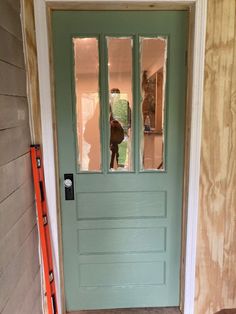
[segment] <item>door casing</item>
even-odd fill
[[[117,2],[106,1],[106,3],[99,1],[93,2],[80,1],[66,2],[63,0],[35,0],[35,13],[39,77],[40,87],[40,99],[43,149],[44,153],[44,161],[47,196],[48,205],[51,221],[56,220],[51,225],[52,233],[54,234],[53,241],[56,269],[59,269],[59,273],[56,279],[59,291],[58,296],[61,309],[61,313],[65,313],[65,306],[63,272],[62,244],[61,229],[60,203],[58,173],[58,157],[57,152],[55,108],[53,85],[54,84],[52,64],[51,29],[50,30],[51,10],[55,9],[72,10],[146,10],[177,10],[188,9],[190,13],[188,57],[188,76],[186,118],[185,160],[183,218],[181,286],[181,307],[186,314],[193,314],[194,310],[195,268],[197,224],[200,159],[201,129],[201,125],[203,90],[205,39],[206,23],[206,13],[207,1],[203,0],[181,0],[177,1],[169,0],[155,1],[151,3],[147,2],[142,2],[138,0],[121,4]]]

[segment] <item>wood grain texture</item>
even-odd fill
[[[225,202],[225,226],[224,249],[223,276],[224,280],[223,282],[222,293],[227,298],[227,303],[224,303],[224,308],[234,308],[236,314],[236,284],[235,286],[236,278],[236,248],[235,244],[236,234],[236,0],[235,2],[235,20],[234,43],[234,58],[232,68],[232,77],[230,99],[231,97],[230,105],[225,109],[227,110],[226,115],[227,120],[225,122],[228,127],[228,142],[227,165],[227,170]]]
[[[36,41],[35,28],[34,13],[33,0],[22,0],[22,18],[23,36],[23,40],[25,56],[26,65],[27,81],[27,94],[29,103],[31,126],[31,130],[32,142],[36,144],[42,144],[41,123],[40,114],[41,116],[39,102],[40,104],[39,91],[38,66],[37,61]]]
[[[128,3],[120,2],[114,3],[116,2],[107,3],[105,2],[101,3],[94,1],[90,1],[85,3],[81,2],[79,3],[75,1],[66,1],[62,2],[48,1],[47,4],[48,8],[55,10],[146,10],[174,10],[186,10],[190,8],[192,4],[181,3],[183,4],[170,2],[169,3],[165,2],[161,3],[150,2]]]
[[[236,289],[235,285],[236,275],[236,249],[235,245],[236,231],[235,207],[236,201],[236,98],[236,0],[208,0],[208,13],[206,47],[205,74],[202,141],[201,156],[200,197],[197,248],[195,314],[211,314],[223,308],[236,308]]]

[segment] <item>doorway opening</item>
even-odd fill
[[[191,56],[191,52],[189,54],[189,90],[188,101],[190,108],[192,104],[199,104],[188,110],[191,111],[192,123],[186,127],[191,130],[191,141],[189,174],[190,182],[189,181],[190,190],[187,185],[188,195],[188,201],[186,201],[186,207],[188,207],[188,218],[187,239],[190,239],[187,248],[186,265],[183,266],[183,273],[187,273],[188,277],[183,277],[182,282],[186,281],[187,293],[182,292],[182,302],[185,302],[185,309],[186,313],[192,313],[194,301],[194,276],[195,254],[195,247],[197,216],[197,198],[199,170],[200,133],[201,129],[200,125],[201,119],[203,71],[204,65],[204,44],[206,20],[206,5],[205,1],[197,0],[184,3],[181,1],[169,1],[171,6],[163,4],[163,1],[158,1],[154,4],[142,6],[142,4],[111,4],[108,9],[121,10],[146,9],[150,10],[161,9],[185,9],[190,10],[192,17],[192,28],[190,32],[192,40],[190,46],[191,48],[194,42],[194,51],[191,50],[193,54],[194,65],[192,68]],[[55,186],[55,168],[57,164],[57,157],[53,151],[54,144],[52,128],[52,119],[53,115],[51,109],[54,108],[51,104],[49,73],[50,71],[48,49],[40,49],[40,47],[48,48],[48,35],[47,28],[46,6],[50,9],[47,12],[57,9],[66,9],[99,10],[104,8],[104,4],[98,4],[74,3],[73,5],[60,1],[54,3],[46,1],[36,1],[35,9],[38,52],[40,79],[40,90],[42,121],[43,137],[45,162],[44,162],[47,175],[47,189],[50,196],[48,201],[52,217],[58,217],[59,223],[53,227],[54,231],[55,256],[56,256],[58,271],[60,274],[60,279],[56,278],[58,285],[58,290],[60,290],[60,281],[62,292],[62,309],[64,306],[64,300],[63,293],[64,289],[63,278],[62,256],[61,233],[61,220],[60,211],[56,210],[56,202],[59,206],[59,200],[56,201],[56,192],[59,188]],[[59,255],[57,249],[58,241],[56,229],[59,228]],[[50,25],[51,13],[48,15],[48,25]],[[184,254],[185,257],[185,248],[183,248]],[[190,87],[193,86],[193,91]]]

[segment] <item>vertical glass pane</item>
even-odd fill
[[[110,142],[110,170],[128,171],[132,170],[132,110],[133,106],[132,91],[132,38],[117,38],[107,37],[108,57],[108,66],[109,92],[109,104]]]
[[[100,132],[100,115],[99,92],[99,67],[98,44],[98,40],[95,38],[73,38],[74,48],[74,55],[75,59],[74,61],[75,67],[74,71],[75,75],[76,108],[76,119],[78,156],[77,157],[78,165],[80,171],[100,171],[101,167],[101,155]]]
[[[150,38],[142,37],[140,42],[141,46],[141,77],[142,99],[141,107],[142,119],[141,154],[142,158],[141,163],[141,169],[146,170],[164,170],[165,165],[164,156],[165,143],[164,142],[164,132],[165,128],[164,121],[165,88],[166,72],[167,39],[159,37],[155,38]]]

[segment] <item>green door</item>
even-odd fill
[[[179,306],[180,283],[181,224],[183,179],[186,66],[185,62],[188,15],[186,11],[54,11],[52,19],[54,56],[56,108],[61,196],[62,229],[66,304],[67,310],[176,306]]]

